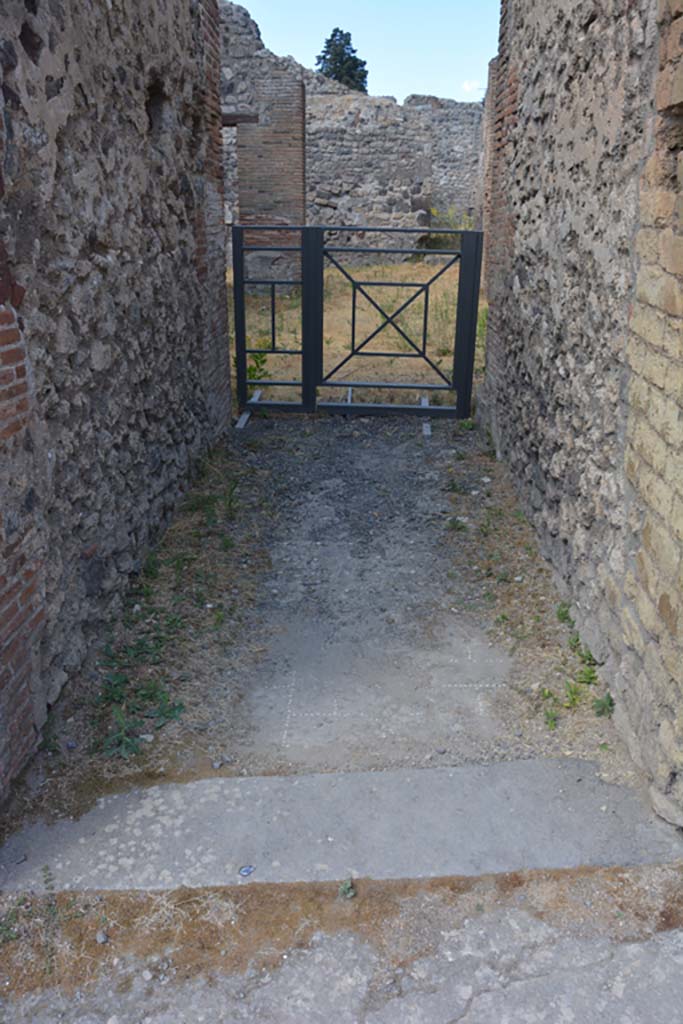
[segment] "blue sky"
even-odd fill
[[[409,93],[425,93],[467,101],[481,101],[485,92],[488,62],[497,52],[499,0],[389,0],[336,0],[332,2],[311,0],[240,0],[259,24],[265,45],[279,55],[291,55],[306,66],[313,67],[326,38],[335,27],[351,32],[353,44],[361,58],[367,61],[369,76],[369,92],[376,95],[393,95],[401,102]]]

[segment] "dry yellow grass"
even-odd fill
[[[180,981],[205,973],[213,975],[277,968],[292,950],[308,947],[314,934],[353,932],[372,945],[388,964],[401,966],[432,953],[442,931],[460,928],[470,918],[514,907],[573,934],[599,935],[620,941],[635,941],[682,926],[681,865],[660,866],[534,871],[476,877],[386,881],[356,880],[356,899],[340,899],[339,883],[273,884],[165,892],[108,892],[0,895],[0,993],[13,999],[59,985],[65,993],[81,989],[108,972],[117,985],[126,985],[125,974],[145,964]],[[98,942],[97,933],[104,932],[107,942]]]

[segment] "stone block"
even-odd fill
[[[641,221],[644,226],[656,226],[665,227],[669,225],[674,213],[677,198],[676,193],[668,189],[644,189],[641,194],[640,205],[640,211]]]
[[[662,264],[663,268],[669,273],[683,278],[683,235],[675,233],[669,228],[661,233],[660,247]]]
[[[642,535],[644,545],[664,578],[674,580],[679,572],[683,547],[671,532],[671,527],[663,520],[651,514],[647,516]]]
[[[660,254],[659,246],[660,234],[658,230],[654,228],[643,228],[638,234],[636,240],[636,252],[644,263],[651,264],[656,264],[659,262]]]
[[[621,631],[622,637],[627,646],[633,649],[642,657],[644,653],[646,644],[646,639],[643,634],[641,623],[626,606],[621,613]]]
[[[663,624],[657,608],[645,590],[641,587],[637,592],[634,599],[635,607],[638,618],[644,629],[654,637],[659,638],[662,632]]]
[[[628,360],[635,373],[660,389],[665,390],[667,386],[667,381],[670,367],[670,363],[668,359],[641,341],[637,336],[632,335],[628,342],[627,351]]]
[[[677,495],[673,501],[670,517],[670,521],[673,533],[679,542],[683,543],[683,497]]]
[[[637,297],[640,301],[653,306],[675,317],[683,317],[683,288],[680,281],[676,278],[657,267],[645,266],[639,272],[636,291]]]

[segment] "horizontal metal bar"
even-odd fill
[[[388,282],[382,281],[360,280],[356,280],[356,284],[360,286],[369,286],[392,287],[400,286],[401,287],[417,288],[424,290],[427,285],[425,282],[414,282],[392,281]]]
[[[326,380],[320,384],[321,387],[356,388],[372,388],[406,390],[414,390],[421,391],[425,390],[434,391],[444,391],[451,392],[453,389],[445,385],[440,384],[408,383],[359,381],[346,379],[346,381],[332,381]]]
[[[354,354],[360,357],[371,358],[425,358],[420,351],[416,351],[408,353],[388,352],[375,352],[362,349],[357,349]]]
[[[278,387],[286,387],[290,386],[297,387],[301,387],[301,380],[283,380],[256,379],[248,381],[250,385],[254,385]]]
[[[384,227],[365,225],[285,225],[238,224],[234,227],[240,227],[245,230],[272,231],[302,231],[309,227],[315,227],[327,232],[331,231],[342,232],[367,232],[392,234],[396,233],[415,234],[432,234],[459,235],[465,232],[469,234],[482,234],[482,232],[460,229],[432,227],[410,228]]]
[[[261,285],[292,286],[301,286],[303,282],[299,281],[277,280],[267,280],[245,279],[243,283],[246,285]]]
[[[454,418],[457,414],[456,406],[429,406],[380,403],[350,403],[318,402],[317,407],[319,411],[342,414],[369,415],[404,414],[442,418]]]
[[[324,253],[363,253],[367,254],[376,253],[390,253],[398,255],[441,255],[460,256],[461,252],[457,250],[412,249],[398,249],[390,247],[380,248],[324,246]]]

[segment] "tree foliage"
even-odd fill
[[[366,62],[358,58],[357,54],[351,43],[351,33],[343,31],[339,28],[334,28],[330,36],[325,42],[323,50],[316,60],[316,69],[324,75],[352,89],[367,93],[367,75]]]

